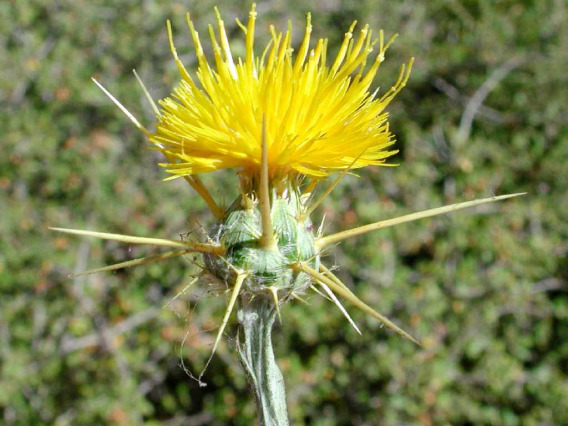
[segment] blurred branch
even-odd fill
[[[213,417],[211,413],[206,412],[191,416],[176,416],[168,420],[161,423],[164,426],[193,425],[197,426],[202,425],[211,424]]]
[[[43,68],[39,67],[33,73],[26,78],[20,79],[12,91],[10,97],[11,103],[17,105],[21,104],[29,87]],[[51,34],[42,44],[38,49],[34,56],[31,59],[40,63],[42,62],[56,45],[56,40]]]
[[[442,92],[450,99],[463,105],[467,105],[472,98],[463,94],[454,86],[442,78],[437,76],[432,83],[434,87]],[[507,121],[505,114],[499,111],[481,104],[478,109],[477,114],[487,119],[501,124]]]
[[[85,277],[80,276],[73,278],[72,286],[72,292],[75,298],[77,298],[81,307],[85,313],[90,314],[96,311],[96,307],[91,298],[85,294],[84,287]],[[77,251],[77,255],[75,265],[73,269],[74,274],[84,270],[87,268],[88,261],[90,254],[92,244],[91,240],[86,239],[82,240]]]
[[[523,58],[513,57],[507,61],[491,73],[487,80],[483,83],[467,103],[461,118],[458,133],[458,140],[463,142],[469,138],[473,121],[484,101],[497,85],[502,80],[513,70],[519,66],[524,62]]]
[[[543,292],[558,290],[568,291],[568,282],[554,277],[551,277],[540,281],[534,284],[531,293],[535,294]]]
[[[106,327],[100,330],[100,332],[91,334],[86,336],[75,339],[64,336],[60,346],[60,353],[64,355],[77,350],[89,347],[93,347],[103,345],[107,345],[116,337],[133,329],[154,318],[159,314],[160,309],[153,307],[136,314],[119,323],[112,327]]]
[[[166,374],[163,372],[159,372],[148,379],[141,382],[138,387],[138,392],[142,395],[146,395],[151,391],[158,385],[164,382],[166,378]]]

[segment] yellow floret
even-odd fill
[[[369,89],[391,41],[385,44],[382,31],[375,41],[367,25],[362,28],[357,37],[352,36],[356,22],[350,27],[331,66],[326,63],[327,39],[320,39],[310,49],[311,18],[308,13],[304,39],[294,56],[291,44],[291,29],[279,33],[271,26],[271,39],[259,58],[254,52],[254,38],[256,11],[253,4],[246,27],[238,21],[245,34],[246,57],[233,60],[223,22],[217,10],[217,33],[210,24],[209,29],[215,60],[214,66],[207,61],[197,32],[189,16],[187,20],[194,43],[198,64],[195,81],[179,60],[172,39],[171,28],[168,24],[171,49],[182,77],[173,94],[161,101],[156,132],[149,134],[150,140],[168,157],[168,163],[163,164],[174,177],[187,176],[227,168],[239,168],[250,174],[258,172],[261,160],[261,127],[265,119],[269,171],[271,175],[303,174],[314,177],[324,176],[334,171],[381,164],[397,151],[387,149],[395,142],[389,130],[385,108],[407,82],[411,65],[403,66],[398,81],[379,99]]]

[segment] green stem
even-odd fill
[[[244,334],[244,342],[237,342],[237,349],[240,361],[245,371],[250,386],[255,396],[259,421],[261,426],[289,426],[283,377],[275,360],[272,345],[271,334],[277,311],[270,300],[263,297],[257,297],[251,301],[242,301],[238,314],[238,319]]]

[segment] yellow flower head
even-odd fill
[[[392,39],[385,44],[382,30],[375,40],[367,25],[354,37],[355,22],[351,25],[334,60],[329,63],[326,57],[328,39],[320,39],[310,49],[311,19],[308,13],[304,38],[295,55],[291,46],[291,27],[283,34],[270,25],[271,39],[259,57],[254,54],[254,40],[256,13],[253,3],[247,25],[237,22],[245,34],[246,53],[244,58],[233,58],[223,22],[217,9],[217,31],[209,24],[209,30],[215,61],[214,66],[207,61],[198,34],[188,14],[187,20],[195,47],[198,64],[195,81],[180,62],[173,44],[171,28],[168,22],[171,49],[182,77],[173,94],[162,100],[156,131],[148,137],[166,156],[168,163],[163,164],[174,177],[187,176],[227,168],[240,168],[251,175],[259,170],[261,161],[261,142],[264,125],[268,157],[269,175],[303,174],[317,178],[338,170],[383,164],[386,158],[398,152],[386,149],[395,143],[389,130],[385,108],[407,82],[411,65],[403,66],[398,81],[381,98],[368,91]]]
[[[86,230],[51,228],[57,231],[125,243],[169,247],[173,250],[79,273],[75,276],[120,269],[197,253],[202,253],[201,273],[173,298],[172,302],[198,280],[217,287],[223,295],[230,290],[230,296],[208,360],[198,378],[199,383],[220,342],[235,308],[240,326],[237,338],[237,353],[257,398],[260,423],[288,424],[282,376],[274,359],[271,344],[271,330],[276,315],[280,316],[280,306],[290,300],[299,300],[310,289],[333,302],[357,332],[361,332],[339,299],[343,299],[410,341],[419,344],[416,339],[356,296],[321,260],[327,248],[347,239],[408,222],[521,195],[513,194],[464,202],[388,219],[323,236],[323,226],[315,233],[310,214],[329,194],[349,169],[381,164],[396,151],[387,150],[393,143],[384,109],[407,81],[412,62],[402,68],[398,81],[381,98],[368,91],[392,39],[385,44],[382,31],[375,41],[366,25],[354,39],[355,22],[349,27],[335,60],[326,62],[327,40],[320,38],[310,50],[311,21],[308,14],[305,35],[295,57],[291,45],[291,29],[282,34],[270,27],[272,37],[260,56],[255,56],[253,48],[256,12],[253,4],[247,26],[237,22],[246,34],[245,58],[233,59],[223,22],[217,10],[218,34],[211,25],[209,29],[215,58],[215,67],[209,65],[191,19],[187,17],[198,60],[197,84],[181,63],[175,51],[170,23],[168,27],[171,49],[182,77],[173,94],[160,102],[162,109],[158,109],[147,90],[136,75],[158,118],[155,132],[150,132],[111,94],[95,79],[97,85],[156,146],[165,155],[171,178],[184,177],[209,206],[217,221],[205,234],[208,242],[143,237]],[[240,194],[226,209],[218,205],[196,174],[224,168],[240,168]],[[318,198],[312,197],[319,178],[335,171],[342,171]],[[315,178],[305,182],[303,176]]]

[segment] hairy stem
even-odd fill
[[[245,371],[250,386],[254,394],[256,403],[259,422],[261,426],[285,426],[289,425],[286,405],[284,381],[275,359],[272,346],[271,334],[277,311],[269,299],[262,297],[257,297],[251,301],[243,301],[238,313],[238,320],[244,335],[244,342],[237,342],[237,349],[240,361]]]

